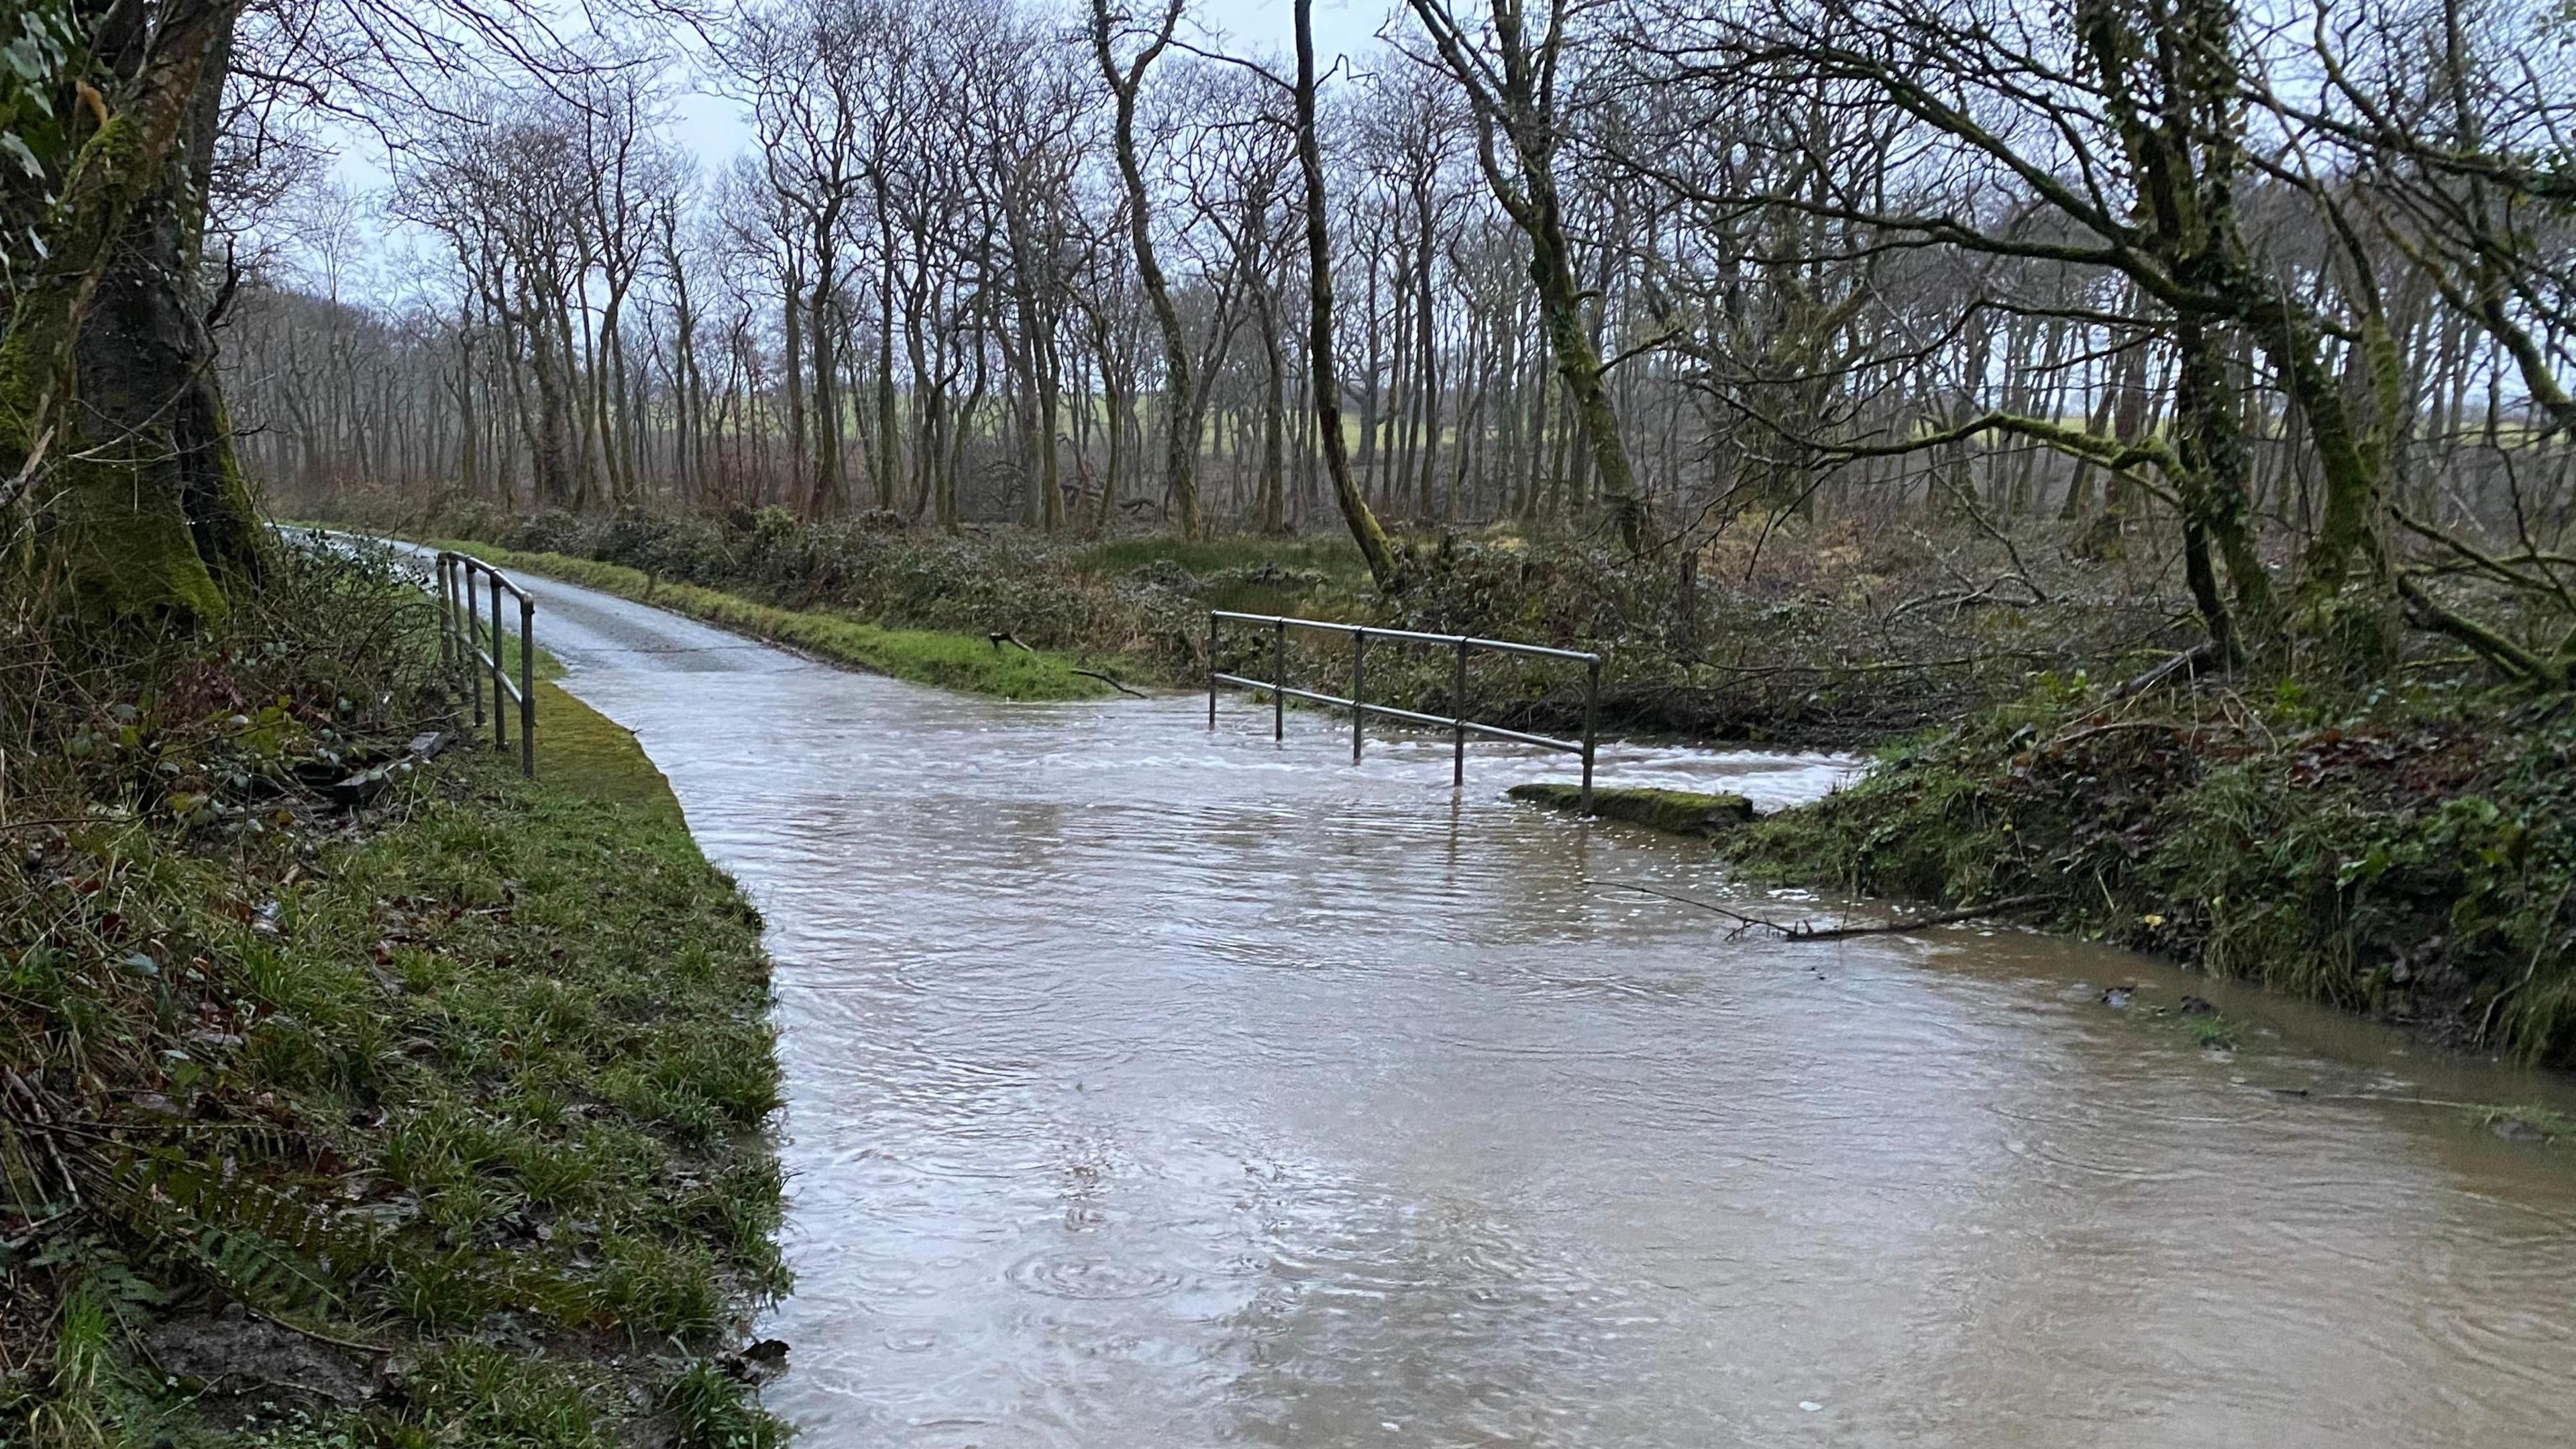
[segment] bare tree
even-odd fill
[[[1091,37],[1097,61],[1114,99],[1113,149],[1126,194],[1130,235],[1140,285],[1150,305],[1163,340],[1166,441],[1165,480],[1185,537],[1198,538],[1203,528],[1195,476],[1200,427],[1191,354],[1154,241],[1152,195],[1143,171],[1136,136],[1138,106],[1146,74],[1170,47],[1183,13],[1184,0],[1168,0],[1159,22],[1145,34],[1144,43],[1122,62],[1119,56],[1126,18],[1112,13],[1107,0],[1092,0]]]
[[[1477,124],[1477,157],[1495,196],[1530,241],[1531,267],[1557,369],[1575,408],[1600,486],[1624,543],[1633,553],[1645,547],[1645,524],[1630,463],[1605,381],[1606,371],[1583,318],[1584,291],[1576,281],[1556,170],[1564,124],[1559,86],[1569,45],[1568,23],[1579,13],[1572,0],[1550,0],[1542,23],[1533,33],[1519,0],[1492,0],[1486,23],[1471,27],[1447,0],[1407,0],[1428,36],[1433,54],[1462,90]]]

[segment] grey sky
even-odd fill
[[[1221,34],[1230,48],[1252,53],[1292,54],[1292,0],[1193,0],[1187,13],[1199,28],[1199,41]],[[750,143],[749,125],[737,105],[726,98],[694,92],[681,98],[675,109],[674,137],[695,152],[710,170],[720,166]],[[1374,34],[1400,0],[1315,0],[1314,20],[1320,64],[1328,67],[1336,55],[1362,60],[1380,47]]]
[[[1293,0],[1190,0],[1186,34],[1195,44],[1222,44],[1237,53],[1289,56],[1293,49]],[[693,89],[673,98],[671,137],[696,155],[705,173],[716,173],[752,143],[748,118],[737,101]],[[1367,66],[1382,48],[1375,34],[1403,0],[1315,0],[1314,19],[1320,63],[1328,68],[1340,57]],[[397,222],[350,244],[355,253],[338,258],[357,276],[399,290],[415,271],[408,254],[418,238]],[[333,128],[340,147],[332,173],[341,192],[362,199],[382,193],[392,179],[375,139],[358,128]],[[315,273],[320,255],[335,248],[312,232],[310,220],[296,211],[266,219],[256,230],[285,247],[288,265],[300,273]],[[1070,11],[1084,0],[1054,0]],[[318,275],[305,275],[304,283],[319,288]]]

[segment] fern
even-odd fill
[[[164,1150],[133,1158],[114,1177],[114,1201],[137,1236],[157,1243],[199,1276],[262,1314],[287,1321],[320,1322],[350,1316],[349,1281],[383,1259],[383,1241],[362,1222],[343,1219],[276,1186],[227,1176],[225,1167]]]

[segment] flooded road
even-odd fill
[[[2467,1112],[2385,1099],[2570,1103],[2561,1083],[2416,1053],[2381,1031],[2071,943],[1974,929],[1813,945],[1725,935],[1714,916],[1615,886],[1624,881],[1786,916],[1805,907],[1734,886],[1704,848],[1508,804],[1507,783],[1564,776],[1566,761],[1479,745],[1453,799],[1446,742],[1386,743],[1350,768],[1345,725],[1307,716],[1274,746],[1266,708],[1231,698],[1212,737],[1197,699],[1018,707],[824,669],[646,609],[532,579],[568,688],[640,734],[706,847],[766,911],[778,967],[795,1292],[763,1325],[794,1350],[768,1400],[816,1445],[2379,1445],[2567,1445],[2576,1416],[2576,1151],[2501,1140]],[[1606,750],[1604,781],[1741,789],[1769,806],[1826,789],[1839,761]],[[2219,998],[2245,1040],[2234,1054],[2204,1051],[2167,1006],[2189,989]],[[2100,1005],[2103,985],[2135,981],[2130,1011]]]

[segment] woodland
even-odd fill
[[[143,65],[191,33],[194,7],[156,8],[105,95],[194,107],[161,144],[163,190],[203,189],[154,282],[186,293],[198,424],[136,397],[135,415],[184,435],[143,512],[188,524],[208,566],[223,568],[240,494],[183,485],[196,451],[292,508],[354,489],[528,514],[758,510],[915,529],[1347,531],[1383,581],[1387,532],[1511,533],[1535,552],[1603,543],[1661,570],[1694,570],[1712,547],[1848,522],[2007,545],[1967,592],[2037,606],[2069,590],[2014,543],[2057,523],[2058,554],[2131,563],[2072,580],[2169,596],[2220,662],[2307,657],[2332,670],[2394,670],[2420,635],[2517,684],[2563,692],[2571,664],[2564,209],[2565,22],[2543,6],[2454,4],[2080,6],[2042,13],[1971,3],[1408,5],[1388,14],[1377,51],[1330,69],[1226,39],[1219,16],[965,0],[794,3],[605,16],[576,34],[468,6],[391,28],[367,7],[207,5],[201,71]],[[79,282],[38,257],[35,228],[129,198],[84,193],[114,161],[90,129],[117,109],[66,98],[25,131],[11,232],[21,408],[6,467],[21,542],[77,533],[78,487],[46,500],[46,471],[107,419],[45,421],[39,334]],[[731,98],[750,116],[751,144],[718,162],[682,144],[672,108],[684,85]],[[331,179],[329,123],[354,114],[390,144],[390,184],[362,197]],[[12,56],[74,56],[80,15],[35,7]],[[190,597],[182,561],[114,595],[133,606]]]
[[[780,1174],[760,1130],[780,1103],[758,917],[703,858],[633,738],[542,684],[539,781],[456,743],[464,706],[417,579],[279,519],[432,538],[920,682],[1046,699],[1197,683],[1232,663],[1207,610],[1246,608],[1599,649],[1604,725],[1627,734],[1876,751],[1865,780],[1718,836],[1728,870],[2058,928],[2398,1021],[2449,1047],[2576,1065],[2575,18],[2540,0],[1401,0],[1362,46],[1320,46],[1311,0],[1278,15],[1154,0],[15,0],[0,12],[0,1444],[777,1444],[744,1314],[783,1288]],[[1385,660],[1375,698],[1562,732],[1585,703],[1561,678]]]

